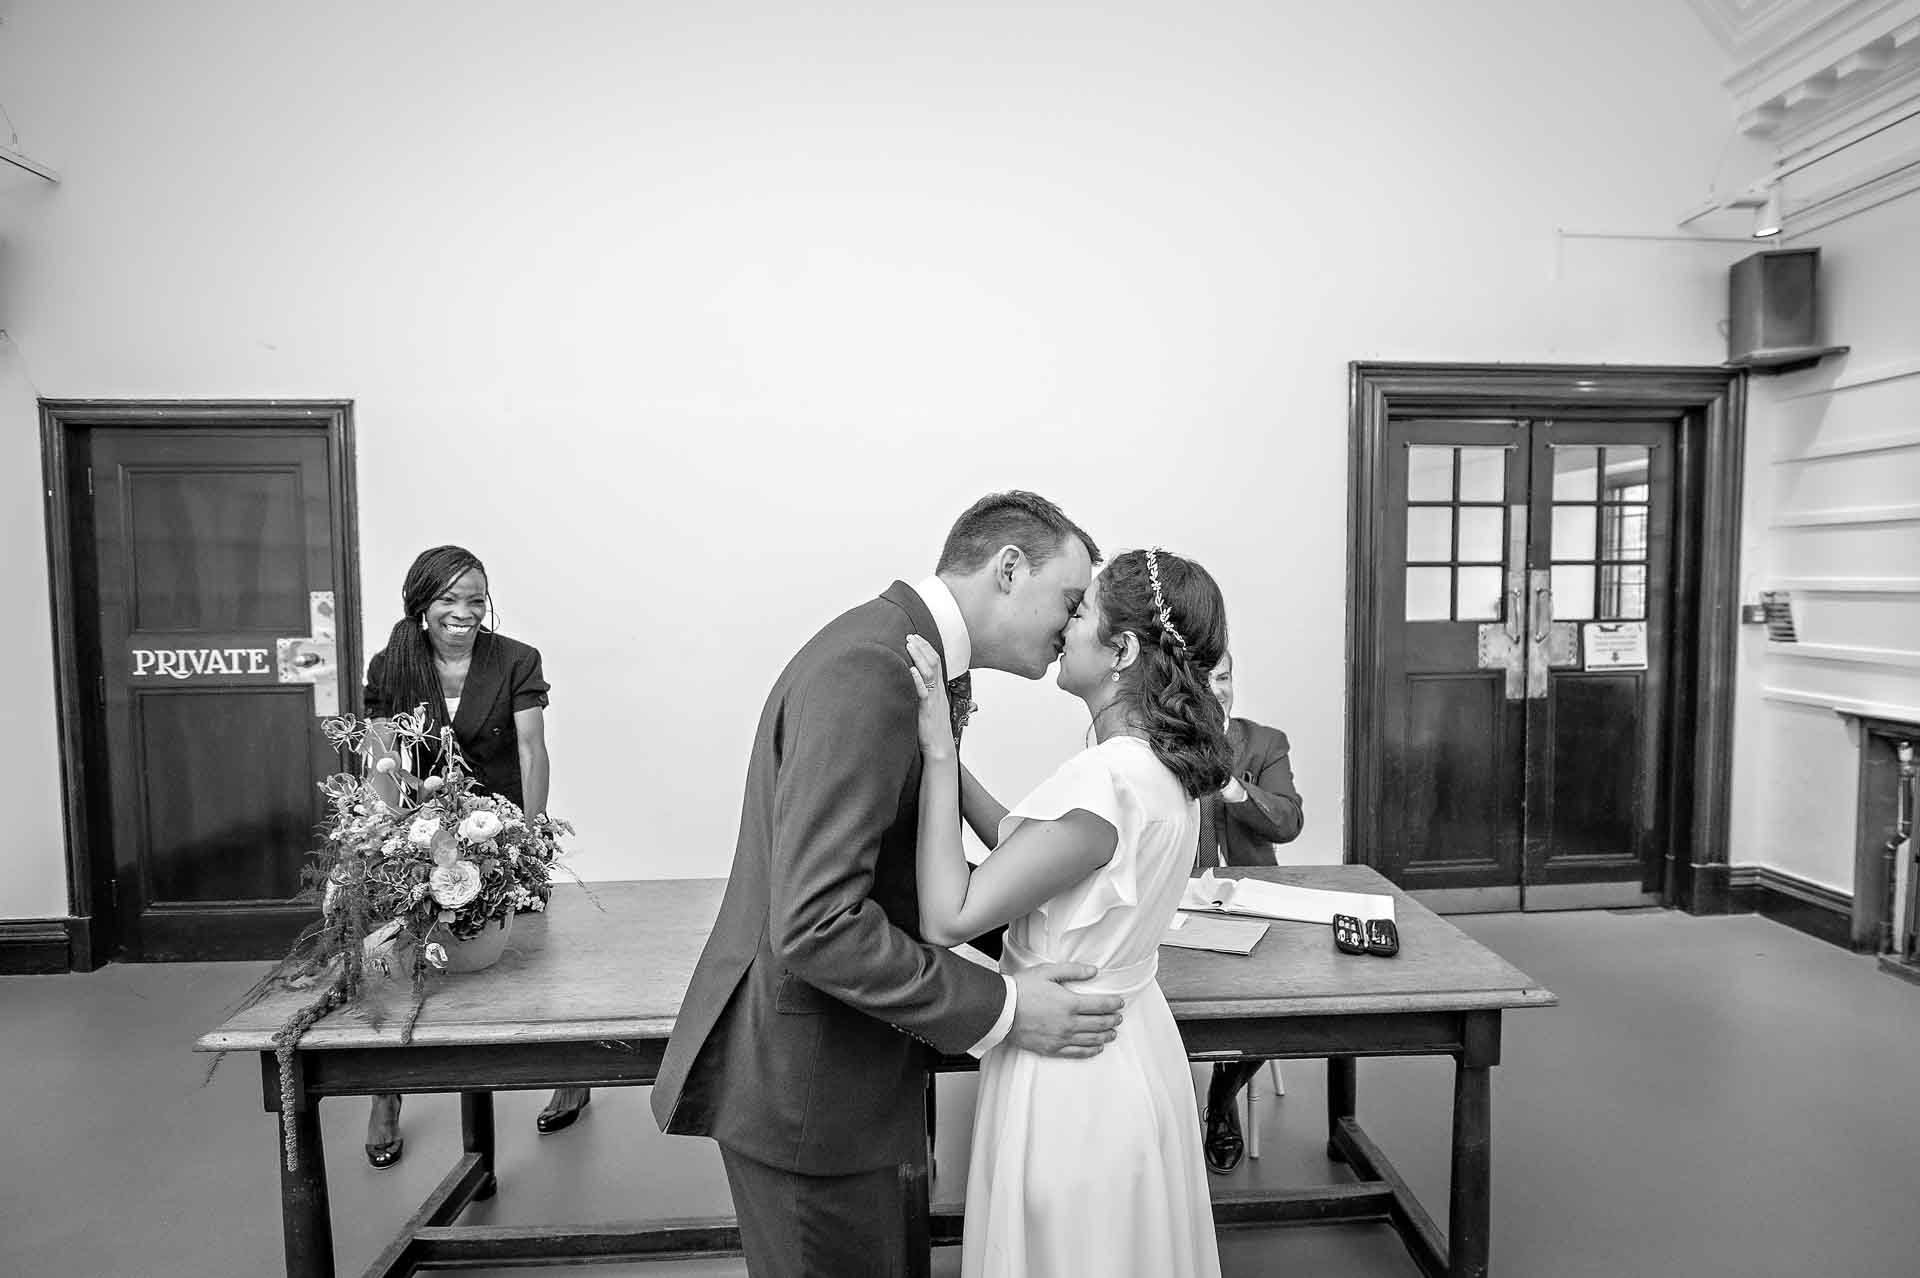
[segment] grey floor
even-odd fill
[[[1516,1278],[1764,1278],[1806,1275],[1871,1278],[1920,1272],[1920,989],[1878,972],[1873,963],[1754,916],[1700,919],[1660,911],[1459,918],[1461,926],[1561,995],[1561,1007],[1509,1015],[1495,1089],[1493,1274]],[[206,1060],[186,1050],[259,969],[252,965],[113,966],[91,974],[0,978],[0,1274],[87,1278],[192,1278],[281,1272],[275,1135],[253,1059],[232,1059],[204,1086]],[[500,1193],[479,1221],[594,1220],[726,1213],[725,1183],[712,1145],[657,1135],[640,1090],[603,1091],[574,1130],[541,1138],[531,1128],[541,1094],[501,1094]],[[450,1162],[458,1145],[456,1102],[435,1096],[410,1100],[402,1121],[408,1152],[399,1168],[375,1174],[360,1157],[366,1103],[340,1100],[323,1107],[341,1273],[357,1273]],[[1450,1063],[1370,1060],[1359,1067],[1360,1118],[1444,1223]],[[1336,1226],[1223,1234],[1225,1274],[1412,1276],[1416,1270],[1385,1227]],[[1287,1097],[1262,1107],[1263,1154],[1225,1182],[1300,1185],[1342,1176],[1323,1159],[1323,1068],[1315,1061],[1286,1067]],[[971,1079],[943,1079],[938,1198],[959,1196],[970,1114]],[[687,1278],[742,1274],[738,1261],[600,1267],[595,1274]],[[935,1273],[957,1273],[957,1251],[940,1251]]]

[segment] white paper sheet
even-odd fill
[[[1215,913],[1253,915],[1277,919],[1331,925],[1334,914],[1348,914],[1362,920],[1383,919],[1396,922],[1392,897],[1387,895],[1341,892],[1249,879],[1219,879],[1209,869],[1187,883],[1180,905],[1180,909]]]
[[[1251,919],[1230,918],[1214,912],[1192,914],[1176,911],[1160,944],[1237,955],[1248,955],[1268,930],[1269,924]]]

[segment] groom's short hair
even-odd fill
[[[935,572],[972,572],[1004,545],[1017,545],[1035,570],[1057,553],[1070,535],[1079,538],[1086,548],[1092,565],[1098,566],[1103,556],[1092,538],[1049,500],[1028,491],[1013,490],[981,497],[958,518],[947,536]]]

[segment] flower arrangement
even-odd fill
[[[315,996],[291,1014],[275,1035],[283,1105],[292,1112],[292,1053],[305,1031],[337,1007],[358,1003],[370,969],[385,973],[399,967],[412,993],[401,1040],[409,1041],[432,975],[448,966],[448,945],[473,940],[489,926],[503,926],[517,910],[544,910],[560,853],[559,836],[574,832],[569,824],[543,815],[528,817],[513,802],[476,789],[449,728],[429,732],[423,706],[388,719],[360,720],[348,714],[326,721],[324,733],[345,758],[358,757],[361,769],[332,775],[320,786],[330,805],[320,844],[303,871],[304,899],[321,901],[322,917],[299,935],[287,957],[249,991],[248,1003],[276,988],[315,989]],[[400,764],[404,751],[437,746],[442,763],[437,773],[417,777]],[[378,1003],[362,1004],[371,1023],[380,1024]],[[292,1126],[288,1126],[288,1167],[293,1167]]]
[[[420,967],[445,967],[444,939],[469,940],[519,910],[542,910],[550,896],[551,875],[561,853],[557,836],[572,833],[571,826],[543,815],[529,818],[509,800],[477,790],[448,729],[440,729],[437,744],[425,728],[425,706],[387,720],[361,721],[346,715],[329,720],[323,729],[337,748],[371,762],[363,774],[338,773],[322,784],[331,808],[321,847],[307,871],[307,882],[322,889],[326,915],[345,931],[392,923],[396,950],[418,947]],[[400,750],[438,744],[443,772],[418,778],[400,766]]]

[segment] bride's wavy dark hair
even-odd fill
[[[1231,752],[1219,706],[1208,687],[1208,675],[1227,649],[1228,633],[1223,598],[1212,576],[1195,561],[1158,549],[1152,552],[1136,550],[1120,554],[1102,572],[1096,597],[1101,615],[1097,634],[1102,643],[1115,644],[1122,633],[1133,632],[1140,646],[1140,657],[1121,673],[1118,694],[1159,759],[1176,775],[1188,795],[1198,798],[1218,790],[1231,775]],[[1157,573],[1159,599],[1154,598]]]

